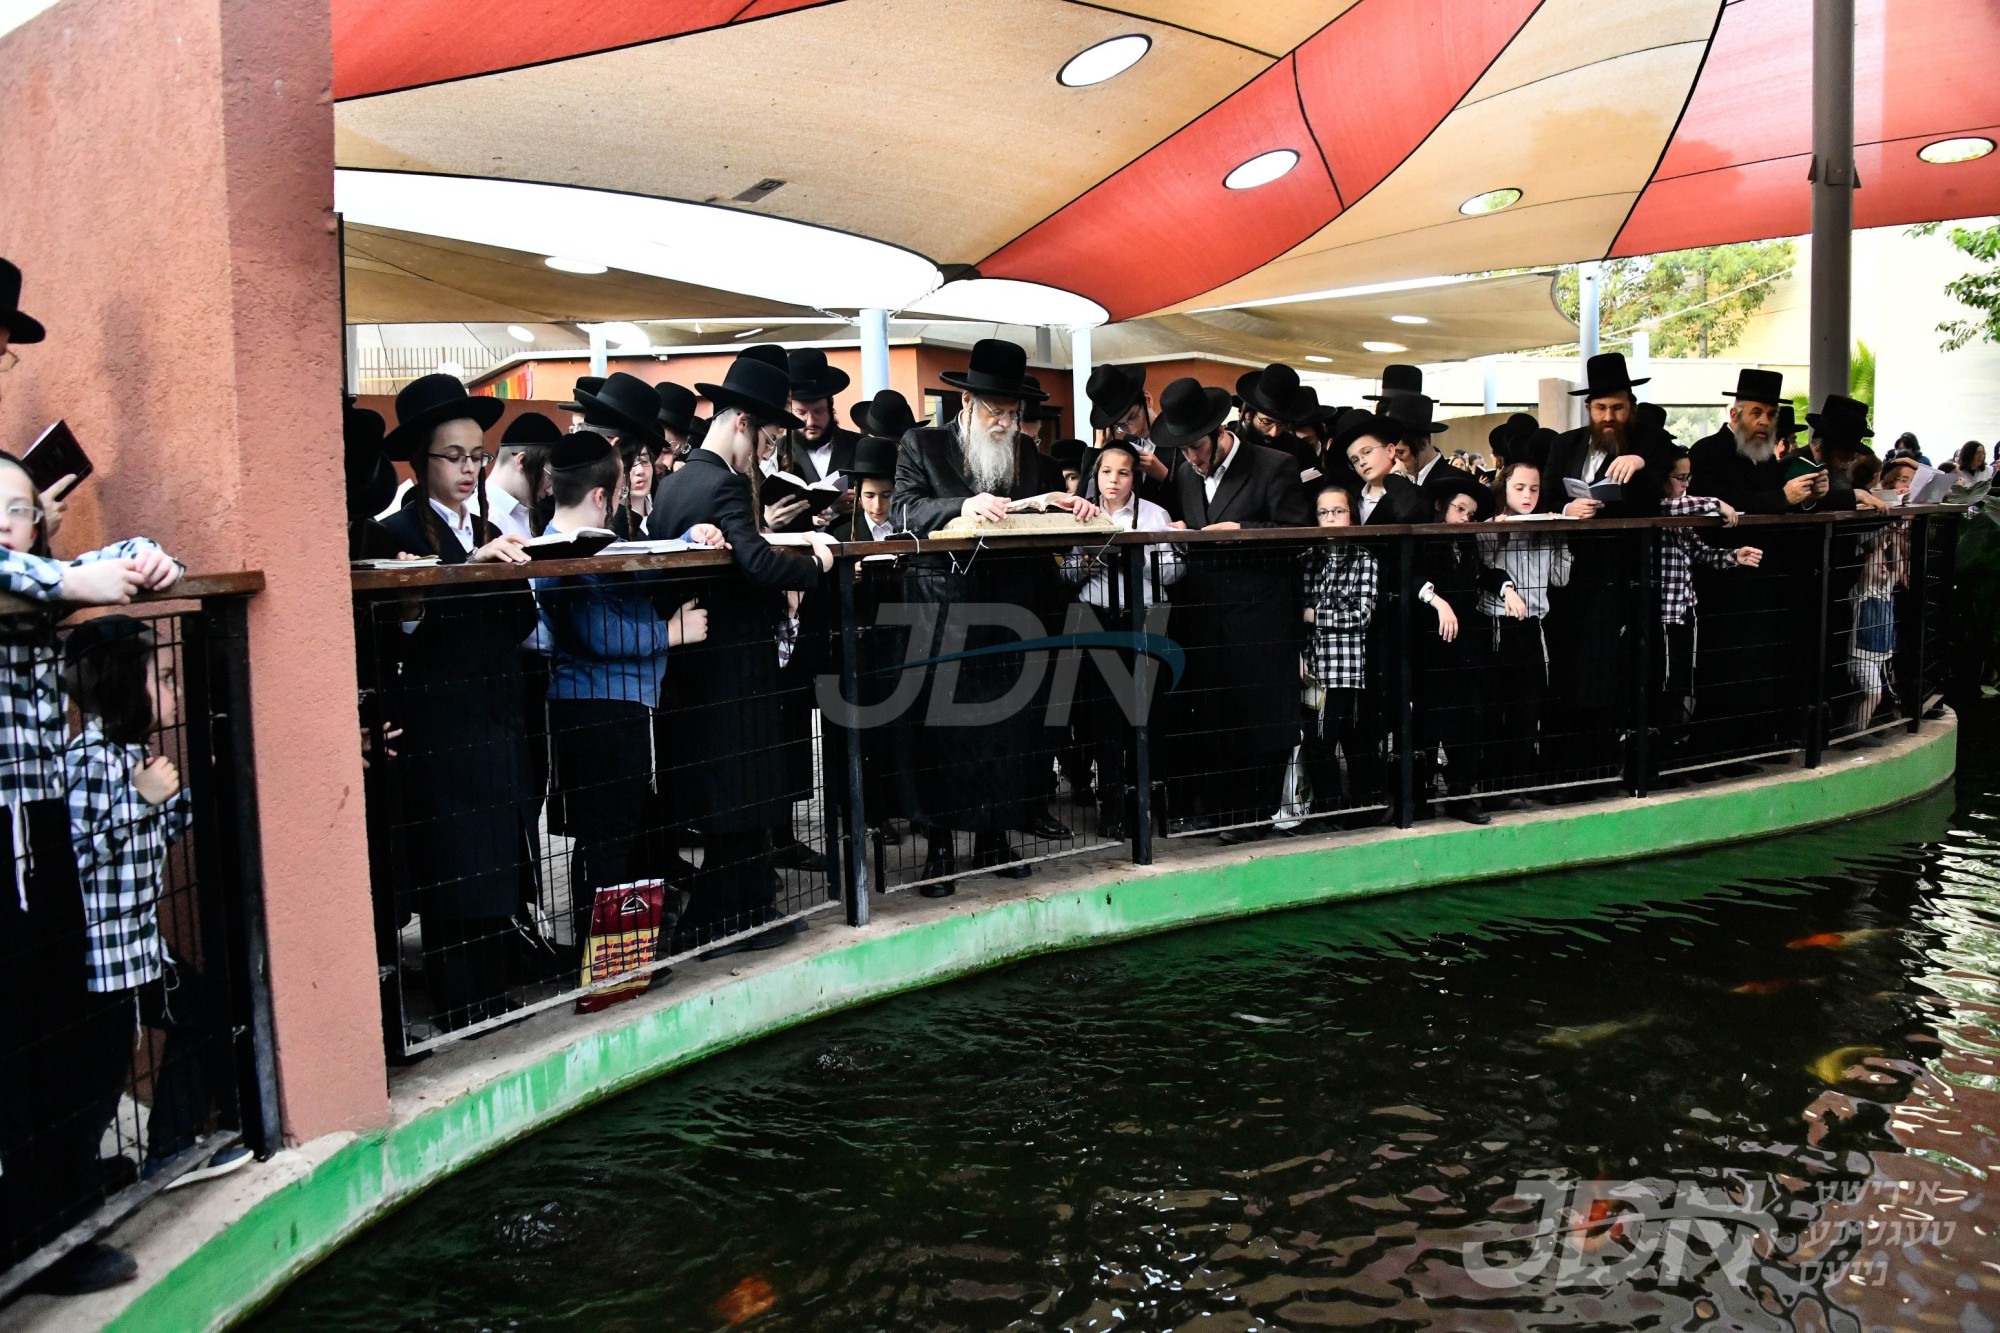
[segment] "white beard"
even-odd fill
[[[1003,425],[986,432],[974,432],[969,423],[961,422],[965,458],[970,481],[977,492],[1003,495],[1014,484],[1017,458],[1015,444],[1015,431]]]
[[[1776,457],[1775,440],[1770,438],[1759,440],[1748,436],[1731,422],[1730,429],[1735,439],[1738,453],[1754,463],[1763,463],[1771,461]]]

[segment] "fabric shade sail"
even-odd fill
[[[711,205],[867,237],[927,258],[948,278],[969,272],[1076,293],[1118,320],[1238,305],[1424,276],[1527,267],[1801,233],[1808,229],[1813,0],[1127,0],[1115,5],[1065,0],[619,0],[563,7],[539,0],[334,0],[338,164],[352,170],[490,177]],[[1991,0],[1856,0],[1857,226],[1879,226],[2000,212],[2000,155],[1933,164],[1917,154],[1940,139],[2000,137],[2000,5]],[[1144,36],[1145,55],[1108,80],[1069,87],[1057,72],[1098,42]]]

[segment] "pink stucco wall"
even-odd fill
[[[46,421],[64,416],[98,464],[57,544],[67,552],[136,532],[154,536],[198,572],[262,569],[269,589],[251,603],[251,652],[267,915],[287,1131],[299,1139],[386,1119],[353,693],[354,673],[341,508],[338,259],[331,227],[332,149],[330,22],[326,0],[65,0],[0,39],[0,252],[25,270],[23,306],[49,325],[48,342],[20,349],[22,366],[0,381],[0,445],[19,450]]]

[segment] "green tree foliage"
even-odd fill
[[[1642,325],[1650,331],[1653,354],[1671,357],[1706,357],[1724,354],[1740,341],[1749,321],[1766,300],[1776,280],[1795,265],[1795,243],[1785,240],[1727,245],[1603,262],[1600,280],[1600,324],[1606,344]],[[1558,306],[1572,318],[1578,317],[1578,268],[1566,265],[1558,276]]]
[[[1951,352],[1976,341],[2000,343],[2000,223],[1979,227],[1954,226],[1947,235],[1951,244],[1978,264],[1974,271],[1945,284],[1946,293],[1976,314],[1976,318],[1948,321],[1937,326],[1937,331],[1944,335],[1940,348]],[[1924,236],[1936,234],[1942,224],[1932,223],[1912,228],[1911,235]]]

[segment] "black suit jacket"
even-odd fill
[[[1362,525],[1428,524],[1437,522],[1436,505],[1421,488],[1402,474],[1392,472],[1385,479],[1383,496]]]
[[[1287,453],[1238,439],[1235,448],[1239,455],[1231,459],[1212,500],[1207,498],[1204,478],[1191,466],[1184,464],[1173,475],[1178,490],[1179,512],[1191,530],[1215,523],[1236,522],[1245,528],[1310,527],[1315,518],[1300,489],[1298,463]]]
[[[718,453],[698,448],[681,468],[668,476],[659,489],[645,527],[649,538],[678,538],[699,522],[717,525],[729,543],[736,566],[753,586],[775,589],[808,589],[818,584],[818,566],[809,559],[771,546],[760,534],[749,480],[731,471]]]
[[[963,451],[955,428],[917,427],[906,433],[899,449],[891,516],[897,528],[925,538],[961,514],[964,500],[978,493],[968,478],[963,464]],[[1022,499],[1064,490],[1060,468],[1027,441],[1016,439],[1015,479],[1004,495],[1008,499]]]
[[[1662,432],[1642,431],[1635,426],[1626,446],[1626,452],[1635,453],[1645,459],[1641,471],[1622,487],[1621,499],[1606,503],[1600,511],[1601,517],[1657,517],[1665,483],[1672,467],[1673,439]],[[1561,481],[1565,477],[1583,480],[1590,453],[1589,428],[1583,427],[1561,434],[1551,446],[1544,468],[1539,512],[1559,512],[1571,501]]]

